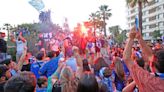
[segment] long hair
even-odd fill
[[[99,70],[103,67],[108,67],[108,65],[102,57],[100,57],[96,59],[94,63],[95,71],[98,72],[99,72]]]
[[[114,63],[115,67],[114,66],[116,74],[120,80],[124,81],[125,79],[125,75],[123,65],[121,62],[121,59],[117,57],[114,59]]]
[[[84,72],[82,76],[79,81],[77,89],[77,92],[99,92],[99,88],[98,83],[95,77],[95,75],[90,72]]]
[[[74,74],[71,68],[67,66],[66,67],[62,69],[60,77],[60,80],[62,84],[62,92],[76,92],[78,83],[76,79],[75,78]]]

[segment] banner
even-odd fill
[[[30,5],[34,7],[37,11],[41,11],[45,6],[42,0],[30,0],[29,3]]]

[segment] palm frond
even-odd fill
[[[134,0],[126,0],[126,4],[128,5]]]

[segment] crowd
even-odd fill
[[[7,50],[6,43],[0,33],[0,92],[164,92],[164,53],[163,44],[157,43],[154,44],[146,43],[143,39],[140,31],[136,31],[135,27],[130,30],[130,32],[127,41],[120,45],[117,45],[111,38],[99,37],[95,38],[93,37],[81,36],[80,40],[78,40],[73,37],[67,35],[60,36],[56,36],[50,40],[48,49],[44,48],[44,46],[41,41],[36,45],[39,45],[39,52],[35,55],[28,50],[27,45],[27,40],[23,37],[21,32],[16,38],[12,35],[10,36],[12,42],[16,44],[16,61],[14,61],[10,58],[6,58],[6,52]]]

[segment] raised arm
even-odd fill
[[[139,30],[136,35],[136,39],[137,38],[141,48],[143,54],[148,57],[149,61],[153,59],[152,58],[153,54],[151,49],[146,43],[143,39],[142,35],[141,34],[140,30]]]
[[[133,46],[135,36],[136,36],[135,28],[134,26],[130,32],[128,40],[126,44],[125,49],[123,53],[123,58],[129,70],[131,67],[134,63],[134,61],[133,63],[131,58],[132,50],[132,44]]]
[[[19,35],[20,40],[22,40],[25,44],[26,40],[22,35],[22,31]]]
[[[14,42],[15,44],[16,40],[14,37],[14,35],[10,35],[11,40],[10,38],[11,42]]]
[[[18,71],[21,71],[25,57],[27,53],[27,47],[24,47],[24,51],[21,57],[20,56],[20,60],[18,62]]]
[[[134,81],[129,84],[124,88],[123,87],[123,91],[121,92],[133,92],[136,86],[135,81]]]

